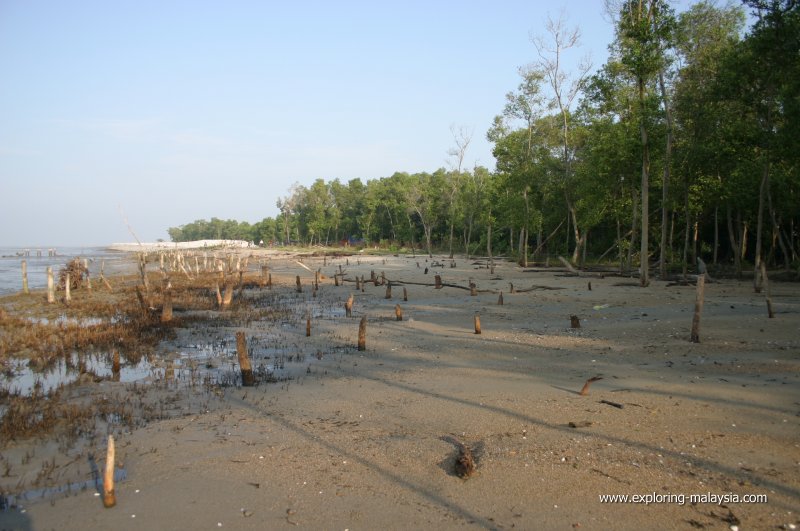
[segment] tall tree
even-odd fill
[[[577,71],[571,74],[563,68],[564,55],[572,49],[580,45],[580,32],[578,28],[567,28],[563,12],[557,20],[548,17],[546,28],[549,38],[538,36],[532,39],[540,59],[536,63],[536,69],[542,73],[552,93],[551,106],[557,108],[561,119],[561,137],[563,173],[564,177],[563,190],[568,211],[572,219],[572,224],[575,236],[575,247],[573,255],[573,262],[577,260],[586,241],[586,233],[581,231],[572,194],[572,168],[574,152],[570,137],[571,121],[571,111],[573,104],[585,85],[592,65],[588,57],[579,63]]]
[[[664,51],[665,47],[664,43],[670,40],[674,18],[671,10],[664,0],[625,0],[621,7],[617,29],[617,42],[620,52],[620,60],[633,78],[637,91],[639,110],[641,149],[641,209],[640,284],[643,288],[649,284],[649,210],[650,146],[648,134],[648,108],[647,101],[651,83],[657,74],[663,70],[665,61]]]

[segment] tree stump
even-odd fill
[[[112,374],[114,381],[119,381],[120,373],[121,369],[120,358],[120,354],[118,349],[114,349],[112,355]]]
[[[55,301],[54,283],[53,272],[52,267],[48,266],[47,269],[47,303],[54,303]]]
[[[171,286],[168,278],[164,278],[163,301],[161,318],[161,322],[165,323],[171,321],[173,317],[173,307]]]
[[[704,302],[704,294],[705,274],[697,276],[696,299],[692,325],[690,341],[694,343],[700,343],[699,335],[700,325],[700,320]]]
[[[503,305],[504,303],[502,290],[499,295],[497,303],[499,305]]]
[[[243,386],[253,386],[255,383],[255,378],[253,373],[248,355],[245,333],[241,331],[236,332],[237,348],[237,354],[241,372]]]
[[[352,315],[352,310],[354,299],[352,292],[345,303],[346,318],[347,317],[351,317]]]
[[[29,294],[28,278],[27,269],[27,264],[26,260],[22,260],[21,264],[22,268],[22,286],[24,294]]]
[[[581,328],[580,321],[577,315],[571,315],[570,318],[571,324],[571,328]]]
[[[772,305],[771,296],[771,292],[765,262],[762,260],[760,264],[761,277],[764,289],[766,293],[766,301],[768,314],[768,318],[774,318],[774,313]]]
[[[405,287],[403,287],[403,301],[406,302],[408,301],[407,290],[407,288]]]
[[[395,307],[395,312],[396,320],[399,321],[403,321],[403,312],[401,306],[397,303]]]
[[[302,289],[301,280],[299,275],[297,275],[296,278],[296,289],[297,293],[302,293]]]
[[[110,508],[115,506],[116,502],[114,484],[115,454],[115,447],[113,435],[109,435],[108,440],[107,453],[105,465],[103,485],[103,504],[105,508]]]
[[[435,289],[441,289],[442,287],[442,285],[441,276],[437,274],[436,276],[435,274]]]
[[[480,319],[479,315],[475,315],[474,318],[474,333],[477,334],[481,334],[481,326]]]
[[[366,337],[367,319],[366,315],[362,317],[360,322],[358,336],[358,351],[366,351]]]

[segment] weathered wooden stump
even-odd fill
[[[360,322],[358,336],[358,351],[366,351],[366,337],[367,319],[366,315],[362,317]]]
[[[53,272],[52,267],[48,266],[47,269],[47,303],[55,303],[55,294]]]
[[[236,333],[237,347],[237,353],[242,379],[242,386],[253,386],[255,383],[255,377],[250,362],[247,350],[247,346],[245,334],[242,330]]]
[[[497,303],[499,305],[503,305],[504,303],[502,290],[499,294],[498,300]]]
[[[395,312],[396,320],[399,321],[403,321],[403,312],[401,306],[397,303],[395,307]]]
[[[108,440],[107,453],[105,465],[103,485],[103,504],[105,508],[110,508],[115,506],[116,502],[114,484],[115,454],[115,447],[113,435],[109,435]]]
[[[477,334],[481,334],[481,329],[480,316],[475,314],[474,319],[474,333]]]
[[[704,294],[705,274],[697,276],[696,299],[693,318],[690,341],[694,343],[699,343],[700,341],[699,335],[700,327],[700,320],[704,302]]]
[[[24,294],[29,294],[28,276],[27,271],[27,261],[23,259],[21,263],[22,271],[22,288]]]
[[[580,321],[577,315],[571,315],[570,318],[571,324],[571,328],[581,328]]]
[[[169,279],[165,277],[163,284],[163,301],[161,318],[161,322],[167,323],[171,321],[173,317],[173,306],[171,285]]]
[[[352,310],[354,299],[352,292],[345,303],[346,318],[347,317],[351,317],[352,315]]]
[[[768,314],[768,318],[774,318],[774,313],[771,298],[771,292],[765,262],[762,260],[760,264],[760,268],[762,281],[764,289],[766,293],[766,301]]]

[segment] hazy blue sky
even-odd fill
[[[203,218],[219,217],[254,222],[277,213],[276,202],[295,181],[308,186],[316,179],[377,179],[397,171],[432,171],[447,164],[447,150],[453,146],[450,124],[465,125],[475,130],[465,163],[495,167],[485,132],[504,106],[504,95],[518,86],[518,68],[537,58],[529,35],[542,34],[548,13],[556,19],[564,6],[569,23],[582,28],[584,46],[579,55],[591,54],[596,69],[605,61],[613,33],[600,0],[543,1],[295,1],[84,1],[0,0],[0,245],[91,245],[133,240],[123,220],[123,211],[140,240],[169,239],[165,229]]]

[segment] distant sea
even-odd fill
[[[48,266],[52,267],[57,282],[59,270],[75,257],[89,260],[90,277],[94,278],[98,277],[103,262],[106,262],[104,272],[107,277],[125,271],[130,272],[131,264],[128,253],[110,250],[102,247],[30,247],[26,248],[18,247],[0,247],[0,296],[22,291],[22,271],[21,264],[22,260],[27,260],[28,279],[29,289],[34,290],[45,289],[47,284],[46,270]],[[50,250],[55,251],[55,256],[47,256]],[[23,256],[27,251],[29,255]]]

